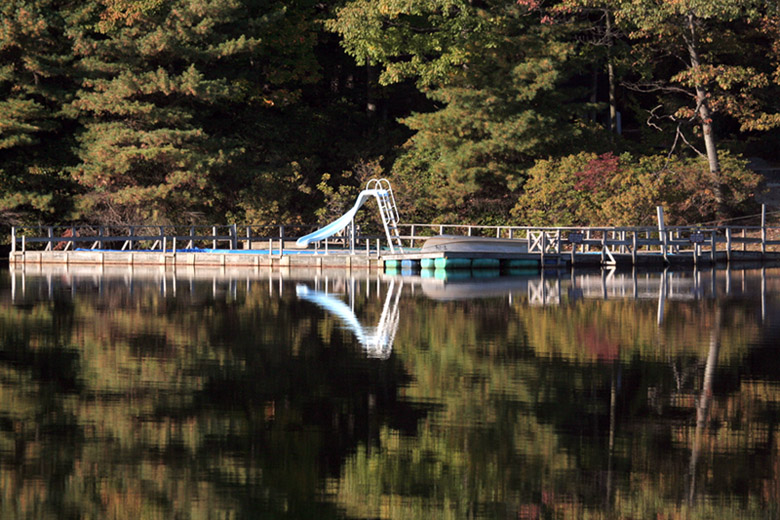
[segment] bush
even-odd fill
[[[617,156],[611,153],[599,155],[585,152],[561,158],[537,161],[531,169],[524,190],[512,212],[518,224],[570,226],[602,225],[619,226],[649,225],[655,222],[655,206],[664,206],[667,223],[674,225],[686,225],[712,221],[718,219],[718,204],[706,161],[699,158],[667,158],[663,156],[648,156],[637,158],[627,153]],[[745,160],[721,152],[721,189],[726,216],[738,216],[756,211],[754,197],[759,185],[760,177],[747,169]]]

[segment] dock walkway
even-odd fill
[[[12,228],[10,264],[62,264],[265,267],[356,268],[486,267],[491,268],[516,265],[544,267],[588,266],[622,266],[707,265],[718,264],[780,262],[780,227],[767,226],[763,217],[760,226],[704,226],[634,227],[555,227],[400,224],[399,237],[403,245],[392,253],[383,234],[364,234],[357,230],[323,240],[305,249],[295,247],[295,240],[310,230],[312,226],[29,226]],[[509,240],[518,245],[515,251],[475,250],[470,251],[426,250],[421,247],[428,238],[442,235]]]

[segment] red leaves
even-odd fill
[[[574,187],[578,190],[587,190],[592,191],[603,187],[608,183],[609,179],[613,178],[620,168],[619,162],[619,158],[611,152],[607,152],[588,162],[582,170],[574,173],[577,179]]]

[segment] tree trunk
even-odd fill
[[[607,39],[607,60],[608,82],[609,108],[611,139],[614,143],[614,134],[618,132],[617,117],[616,97],[615,76],[611,49],[613,40],[612,35],[612,28],[609,10],[605,10],[606,35]]]
[[[716,200],[718,217],[723,219],[724,213],[720,168],[715,137],[712,122],[712,118],[708,98],[708,93],[700,79],[700,73],[701,67],[696,42],[696,38],[693,13],[689,13],[687,18],[688,24],[688,32],[686,39],[690,60],[690,64],[695,80],[695,88],[698,113],[701,123],[705,147],[714,194]]]
[[[689,466],[689,480],[688,499],[690,504],[694,504],[696,493],[696,486],[697,466],[702,446],[702,437],[707,424],[710,406],[715,368],[716,368],[721,344],[721,337],[720,332],[722,317],[722,311],[719,305],[714,312],[714,322],[710,334],[710,341],[708,355],[706,362],[701,394],[696,404],[696,425]]]

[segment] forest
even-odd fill
[[[369,177],[383,176],[392,180],[404,221],[531,225],[639,225],[653,222],[655,205],[664,205],[670,223],[701,223],[753,214],[764,183],[755,166],[774,167],[780,137],[780,5],[770,0],[278,0],[4,0],[0,6],[0,225],[84,223],[102,224],[313,224],[339,213]]]

